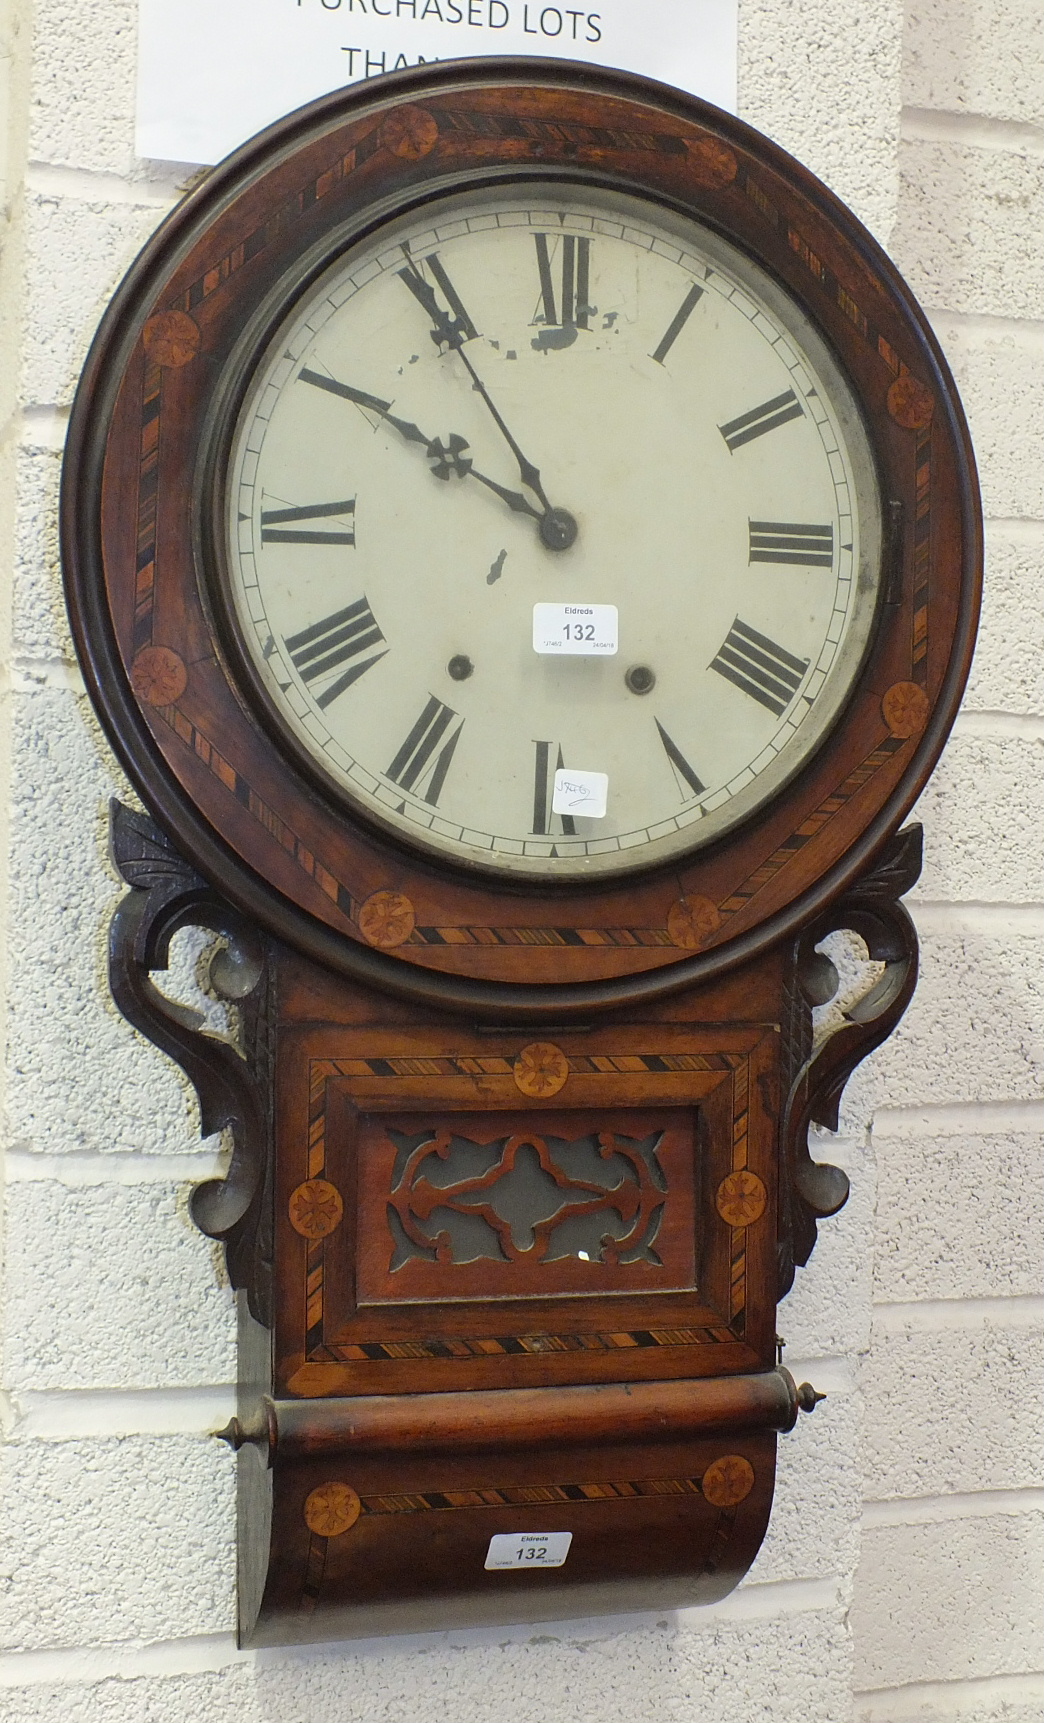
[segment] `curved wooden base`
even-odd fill
[[[759,1417],[779,1424],[796,1416],[793,1384],[781,1372],[709,1383],[642,1384],[646,1403],[633,1422],[655,1423],[653,1390],[665,1389],[671,1439],[638,1441],[607,1416],[602,1430],[618,1439],[600,1441],[590,1428],[586,1408],[548,1406],[548,1425],[502,1423],[500,1444],[484,1443],[481,1416],[472,1432],[439,1412],[426,1436],[424,1401],[508,1396],[409,1396],[413,1407],[369,1407],[370,1421],[337,1441],[327,1405],[324,1429],[317,1431],[305,1405],[289,1421],[289,1442],[280,1433],[270,1473],[263,1449],[248,1441],[241,1450],[240,1549],[261,1556],[266,1572],[259,1596],[259,1571],[240,1576],[240,1644],[255,1646],[701,1604],[718,1600],[734,1588],[752,1563],[767,1529],[773,1495],[776,1438],[774,1428],[697,1428],[703,1416],[720,1422],[720,1388],[756,1407]],[[571,1532],[569,1552],[562,1567],[490,1571],[484,1566],[492,1536]],[[629,1388],[542,1390],[542,1398],[628,1395]],[[376,1434],[382,1411],[398,1440],[383,1453]],[[580,1441],[552,1439],[573,1414]],[[405,1417],[412,1416],[421,1451],[405,1441]],[[693,1400],[686,1418],[679,1414],[684,1394]]]

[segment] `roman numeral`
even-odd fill
[[[803,415],[804,410],[791,389],[782,394],[743,414],[734,420],[718,427],[728,447],[731,452],[791,420]]]
[[[354,529],[335,531],[311,529],[300,530],[287,524],[334,517],[354,516],[356,503],[353,499],[272,510],[261,510],[261,539],[263,544],[282,543],[355,546]]]
[[[425,261],[451,310],[447,312],[439,304],[435,291],[412,258],[408,258],[406,267],[396,272],[432,320],[432,339],[440,346],[460,347],[465,340],[477,338],[478,332],[450,279],[437,253],[428,255]]]
[[[673,740],[658,720],[655,720],[661,742],[677,779],[683,800],[703,794],[706,788]]]
[[[317,706],[324,710],[387,653],[387,648],[359,662],[352,663],[385,639],[366,600],[365,596],[354,604],[336,612],[284,641],[295,669],[307,685],[318,682],[343,665],[349,666],[335,681],[314,697]]]
[[[795,695],[808,668],[809,660],[799,658],[737,618],[710,667],[777,716],[781,716]]]
[[[554,821],[560,821],[562,835],[576,836],[575,822],[572,816],[552,814],[552,805],[555,772],[564,768],[562,746],[545,741],[535,741],[535,756],[533,834],[543,836],[549,835]],[[557,748],[557,760],[552,760],[552,751]]]
[[[562,235],[558,257],[561,267],[561,282],[557,308],[549,236],[544,233],[534,233],[541,295],[538,317],[545,325],[588,329],[590,314],[594,308],[589,305],[590,259],[591,239]]]
[[[403,790],[414,792],[431,805],[436,806],[464,725],[462,719],[443,742],[458,714],[431,695],[424,709],[388,768],[386,776]]]
[[[833,564],[833,526],[749,520],[749,563],[759,562],[831,568]]]
[[[691,313],[702,296],[704,289],[697,284],[692,284],[681,306],[669,326],[656,349],[651,356],[654,360],[662,365],[668,353],[684,327]]]

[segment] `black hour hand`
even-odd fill
[[[445,346],[458,350],[466,340],[477,338],[478,333],[444,268],[437,254],[432,254],[426,260],[451,310],[444,310],[439,304],[434,289],[412,261],[396,273],[413,294],[432,321],[431,338],[440,349]]]
[[[545,519],[543,512],[533,507],[520,492],[509,490],[475,469],[470,458],[464,455],[470,444],[457,433],[451,433],[446,443],[439,439],[431,439],[415,424],[399,418],[390,411],[391,404],[373,395],[320,373],[302,369],[298,379],[343,399],[348,400],[377,415],[394,428],[407,440],[419,443],[425,449],[433,476],[447,482],[453,474],[459,478],[472,477],[499,496],[513,512],[524,513],[541,522]]]

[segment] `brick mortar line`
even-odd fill
[[[1044,320],[1017,315],[981,314],[954,311],[939,307],[926,308],[926,314],[937,336],[944,341],[961,337],[972,337],[985,344],[1002,339],[1010,342],[1013,337],[1020,346],[1035,353],[1044,351]]]
[[[976,931],[999,938],[1006,933],[1021,934],[1032,931],[1040,933],[1043,904],[1037,899],[1020,902],[987,902],[980,900],[938,900],[912,897],[905,900],[921,933]]]
[[[875,1706],[878,1702],[887,1709],[881,1711],[881,1723],[900,1723],[901,1714],[893,1710],[896,1700],[908,1699],[917,1707],[906,1713],[912,1723],[923,1719],[927,1705],[952,1704],[953,1700],[964,1696],[980,1702],[1044,1698],[1044,1671],[1033,1671],[980,1677],[956,1678],[950,1681],[917,1682],[873,1689],[855,1689],[852,1695],[856,1703],[870,1703],[870,1711],[863,1715],[873,1719]]]
[[[1027,1486],[1003,1490],[956,1491],[951,1494],[880,1499],[866,1498],[863,1503],[862,1526],[865,1531],[925,1524],[941,1524],[1000,1515],[1021,1515],[1044,1512],[1044,1486]]]
[[[190,176],[188,171],[176,178],[141,178],[66,165],[31,160],[26,166],[22,196],[71,197],[90,203],[106,202],[152,209],[164,213],[185,195],[186,182]]]
[[[12,1389],[2,1397],[5,1439],[10,1445],[157,1438],[186,1438],[213,1441],[215,1430],[226,1423],[235,1410],[235,1384],[200,1384],[180,1387],[27,1390]]]
[[[11,1148],[6,1154],[6,1180],[9,1185],[38,1182],[54,1182],[72,1189],[106,1185],[127,1186],[162,1184],[176,1185],[223,1177],[227,1169],[227,1157],[204,1149],[198,1152],[150,1155],[139,1152],[94,1153],[72,1150],[65,1154],[45,1154],[22,1148]]]
[[[61,1646],[0,1653],[0,1689],[46,1685],[99,1684],[105,1680],[218,1673],[234,1665],[272,1667],[279,1663],[317,1663],[435,1649],[462,1651],[512,1643],[529,1644],[544,1624],[544,1633],[573,1646],[596,1645],[629,1629],[649,1629],[653,1615],[635,1611],[595,1618],[445,1630],[438,1632],[274,1648],[263,1653],[237,1650],[231,1633],[94,1646]],[[743,1586],[721,1602],[675,1612],[679,1628],[714,1630],[726,1626],[827,1610],[841,1612],[840,1576],[825,1579],[795,1579]]]
[[[985,115],[954,110],[903,106],[900,115],[899,142],[930,142],[1037,156],[1044,156],[1044,126],[1030,122],[1004,120]]]
[[[984,525],[987,533],[1006,534],[1017,542],[1029,542],[1038,548],[1044,540],[1044,519],[1028,516],[1024,517],[992,516],[987,514],[984,518]]]
[[[919,1106],[877,1109],[871,1128],[873,1139],[888,1141],[909,1137],[931,1138],[961,1134],[971,1126],[980,1135],[1005,1136],[1015,1134],[1035,1134],[1044,1129],[1044,1102],[1015,1099],[1001,1102],[984,1101],[926,1102]]]
[[[1026,713],[1018,714],[995,710],[977,710],[968,708],[959,712],[955,722],[953,734],[957,736],[1037,741],[1044,740],[1044,716]]]
[[[872,1319],[877,1328],[893,1334],[906,1332],[929,1333],[957,1332],[994,1325],[1023,1329],[1035,1327],[1044,1323],[1044,1296],[1033,1294],[1013,1294],[979,1298],[904,1300],[873,1300]]]

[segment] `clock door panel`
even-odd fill
[[[286,1035],[281,1060],[286,1129],[297,1147],[284,1173],[277,1220],[291,1293],[278,1333],[278,1373],[290,1394],[338,1395],[670,1377],[766,1367],[772,1362],[771,1308],[775,1253],[772,1099],[778,1086],[779,1031],[655,1025],[559,1035],[555,1042],[384,1029],[305,1030]],[[551,1104],[521,1092],[534,1073],[558,1087]],[[432,1105],[440,1087],[450,1106]]]
[[[359,1235],[356,1283],[360,1306],[514,1298],[695,1289],[695,1224],[696,1134],[693,1115],[623,1111],[617,1114],[457,1114],[438,1117],[362,1115],[355,1124]]]

